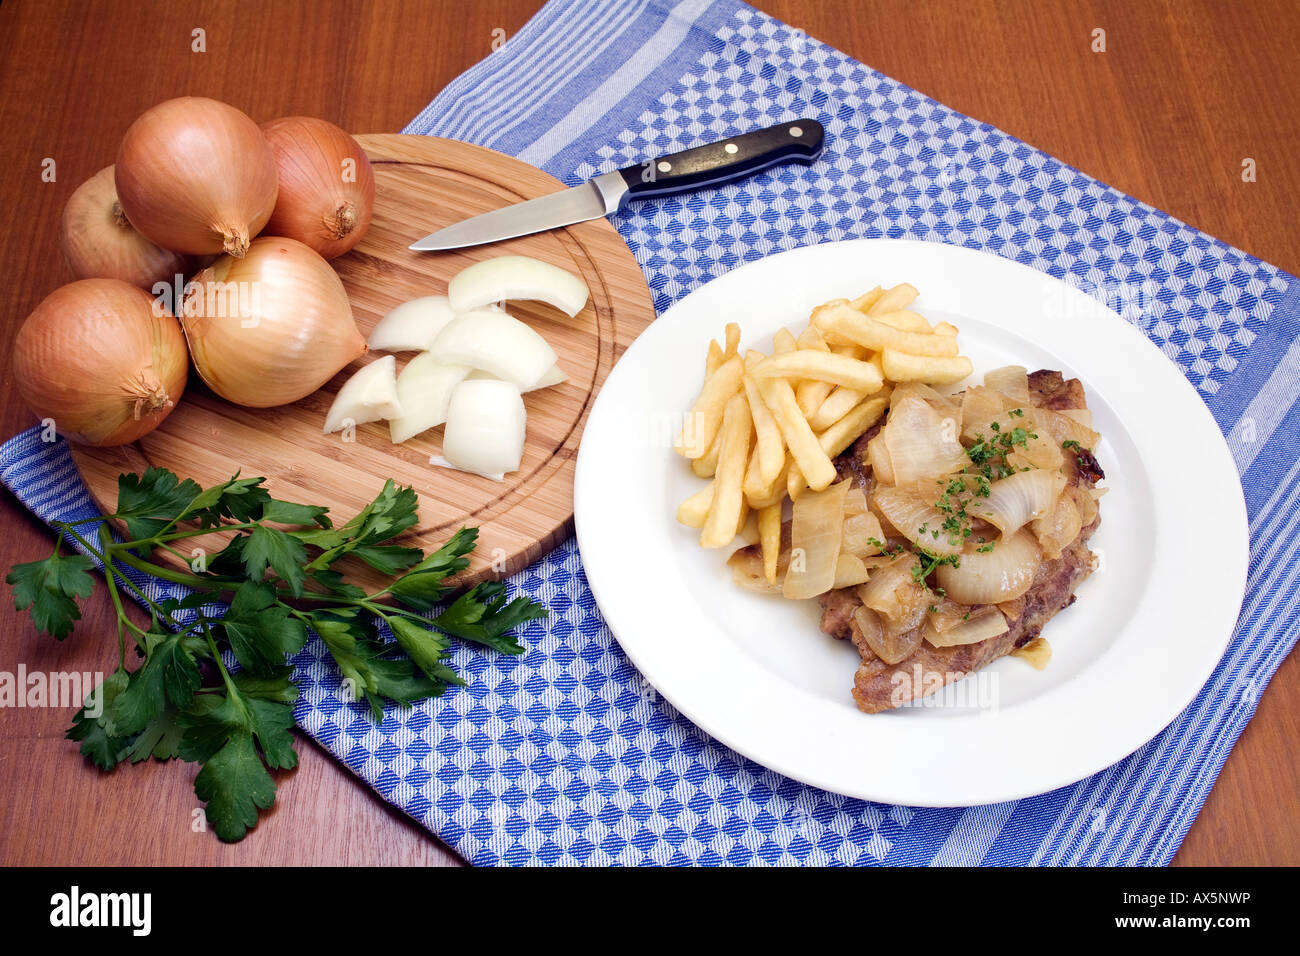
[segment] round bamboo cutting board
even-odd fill
[[[357,325],[366,337],[384,314],[409,298],[446,293],[449,278],[474,261],[505,255],[526,255],[556,264],[583,278],[591,293],[587,306],[573,319],[542,303],[512,302],[508,310],[538,331],[556,350],[566,383],[526,394],[527,438],[521,469],[500,482],[431,465],[430,456],[441,453],[441,426],[399,445],[390,444],[386,421],[357,426],[353,440],[321,433],[326,413],[343,381],[378,354],[368,354],[349,365],[318,392],[292,405],[266,409],[240,408],[212,394],[192,369],[184,398],[159,429],[132,445],[101,449],[72,445],[72,454],[97,504],[108,513],[115,509],[118,474],[161,465],[206,487],[235,475],[266,477],[269,490],[278,498],[328,506],[339,525],[375,497],[387,478],[416,488],[421,520],[401,541],[431,551],[461,526],[478,526],[481,535],[469,569],[457,581],[463,585],[516,572],[553,548],[572,532],[574,459],[588,411],[615,361],[655,315],[640,267],[614,228],[604,219],[500,243],[450,252],[416,253],[406,247],[418,238],[466,217],[564,188],[556,179],[513,158],[480,147],[433,137],[378,134],[357,136],[375,167],[376,197],[372,225],[359,246],[333,263],[348,291]],[[379,575],[358,561],[349,571],[361,583],[378,583]],[[399,370],[415,353],[397,354]],[[179,558],[160,553],[159,558],[182,566]]]

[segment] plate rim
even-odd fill
[[[1102,317],[1119,338],[1127,337],[1147,368],[1157,357],[1165,381],[1180,383],[1178,409],[1195,407],[1193,430],[1214,436],[1212,477],[1221,484],[1228,477],[1234,493],[1219,502],[1237,539],[1224,560],[1216,564],[1227,584],[1221,604],[1222,636],[1203,655],[1194,680],[1188,675],[1178,694],[1166,694],[1159,720],[1137,734],[1129,734],[1122,745],[1106,748],[1107,756],[1054,776],[1045,773],[1033,784],[992,789],[987,787],[963,799],[947,792],[932,799],[924,792],[868,782],[863,786],[775,758],[723,726],[692,699],[684,699],[679,687],[663,687],[662,675],[646,664],[645,648],[627,639],[620,609],[608,610],[610,573],[592,553],[593,527],[584,517],[595,498],[581,491],[593,467],[595,442],[582,442],[575,477],[575,524],[579,549],[592,593],[612,633],[642,677],[688,720],[735,752],[785,776],[825,790],[863,799],[914,806],[975,806],[1033,797],[1078,782],[1128,757],[1166,729],[1198,695],[1219,665],[1235,631],[1245,593],[1249,563],[1249,526],[1244,494],[1227,442],[1202,397],[1181,371],[1138,329],[1103,304],[1054,276],[983,250],[924,240],[879,238],[846,240],[798,247],[745,263],[694,289],[662,314],[624,355],[607,380],[587,423],[599,434],[603,421],[602,400],[607,406],[624,376],[657,336],[656,329],[671,327],[689,299],[717,282],[736,282],[779,259],[838,254],[827,249],[860,247],[905,249],[925,257],[966,256],[1018,276],[1028,286],[1055,287],[1087,300],[1092,317]],[[810,702],[822,700],[806,689],[787,684],[785,690]],[[1107,654],[1109,647],[1088,665],[1085,672]],[[1050,697],[1063,689],[1056,688],[1041,696]],[[1211,452],[1197,449],[1208,458]]]

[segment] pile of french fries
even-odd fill
[[[892,384],[910,381],[938,385],[956,383],[973,373],[972,361],[958,353],[957,328],[943,321],[933,326],[920,313],[907,309],[919,294],[910,284],[899,284],[887,290],[877,287],[853,300],[835,299],[813,310],[807,327],[797,336],[784,328],[774,335],[772,356],[751,350],[739,355],[740,327],[733,322],[725,327],[725,346],[711,341],[706,360],[706,379],[676,446],[697,476],[712,480],[678,507],[677,521],[700,532],[701,547],[722,549],[747,530],[761,542],[765,575],[770,583],[776,580],[784,502],[796,500],[805,490],[822,491],[837,479],[833,460],[886,413]]]

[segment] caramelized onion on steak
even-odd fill
[[[881,661],[868,647],[854,621],[854,611],[861,604],[855,588],[836,589],[821,596],[821,630],[834,637],[853,641],[861,657],[852,693],[859,708],[869,714],[894,709],[965,676],[1039,637],[1046,622],[1075,601],[1074,591],[1092,572],[1095,559],[1086,544],[1101,522],[1098,515],[1056,559],[1043,561],[1028,592],[1016,601],[1017,617],[1006,614],[1010,629],[1002,634],[974,644],[937,648],[923,641],[911,657],[893,666]],[[1029,375],[1030,399],[1036,405],[1054,410],[1086,408],[1084,392],[1077,379],[1064,380],[1059,371],[1040,370]],[[836,459],[837,472],[863,486],[872,480],[865,447],[880,427],[879,423]],[[1071,481],[1089,488],[1105,475],[1090,452],[1081,450],[1078,469],[1072,469]]]

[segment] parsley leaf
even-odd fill
[[[113,703],[113,721],[119,734],[130,735],[139,732],[160,715],[169,703],[174,708],[188,707],[201,682],[198,667],[190,652],[183,646],[182,635],[151,629],[145,636],[148,645],[145,664],[130,675],[128,684],[116,697]]]
[[[403,650],[429,678],[455,684],[463,683],[449,667],[442,663],[450,654],[450,643],[445,635],[423,627],[408,618],[393,616],[387,620],[395,638]]]
[[[127,541],[110,536],[105,519],[53,524],[62,537],[76,537],[90,556],[60,554],[13,567],[7,575],[18,610],[27,610],[37,627],[63,639],[81,616],[78,601],[93,593],[97,563],[111,582],[123,663],[131,638],[143,662],[131,673],[122,665],[106,679],[75,715],[67,735],[90,761],[107,771],[123,760],[178,759],[200,764],[194,787],[219,838],[240,840],[276,798],[272,770],[295,767],[292,707],[299,693],[286,658],[303,648],[310,627],[319,634],[356,700],[365,699],[374,718],[382,719],[385,700],[401,705],[441,694],[461,681],[448,662],[454,636],[516,655],[524,650],[508,631],[547,612],[530,598],[509,599],[504,584],[483,583],[462,595],[430,622],[415,612],[431,612],[450,595],[453,576],[468,568],[478,531],[464,527],[430,555],[396,539],[419,520],[415,490],[387,481],[376,497],[344,525],[335,528],[325,507],[272,498],[262,477],[234,477],[206,489],[165,469],[120,475],[116,517],[126,528]],[[151,625],[143,630],[126,615],[119,598],[135,589],[135,572],[160,575],[190,588],[185,598],[140,596],[151,612]],[[225,545],[184,570],[154,562],[161,548],[183,559],[185,538],[226,532]],[[391,578],[387,586],[369,593],[332,566],[349,555]],[[378,640],[376,619],[388,622],[394,641]],[[232,675],[224,662],[230,653],[241,665]]]
[[[437,627],[456,636],[482,644],[504,653],[519,654],[523,652],[522,646],[506,632],[520,624],[547,616],[546,608],[530,598],[520,597],[508,602],[506,586],[502,582],[488,581],[479,584],[463,595],[432,621]]]
[[[268,565],[290,588],[294,597],[301,596],[304,577],[303,565],[307,559],[307,553],[302,543],[284,531],[259,525],[249,534],[242,547],[242,558],[248,581],[261,582]]]
[[[203,489],[190,479],[180,480],[172,471],[150,466],[143,475],[121,474],[118,480],[119,493],[116,516],[124,523],[128,537],[135,539],[147,539],[156,535],[169,525],[175,523],[201,495]]]
[[[60,556],[57,552],[45,560],[14,565],[5,580],[13,587],[16,610],[29,610],[36,628],[61,640],[71,632],[74,622],[82,617],[76,599],[88,597],[94,590],[94,580],[88,572],[95,567],[94,561],[83,555]]]
[[[291,615],[289,608],[278,603],[274,587],[267,581],[241,583],[228,610],[220,623],[220,627],[241,665],[255,675],[266,676],[283,666],[285,656],[301,650],[306,640],[306,630],[301,621]]]

